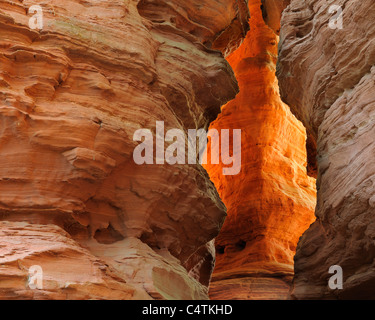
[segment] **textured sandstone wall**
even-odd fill
[[[375,172],[374,154],[375,114],[375,24],[375,2],[371,0],[339,0],[332,2],[320,0],[293,1],[283,15],[278,74],[283,99],[290,105],[293,111],[304,123],[317,142],[318,174],[318,202],[316,212],[317,220],[304,235],[298,245],[295,264],[295,276],[292,297],[299,299],[340,298],[375,298],[375,264],[375,224],[374,220],[375,208],[374,176]],[[343,290],[332,290],[328,287],[329,269],[333,265],[342,266],[344,278]],[[329,13],[329,4],[341,5],[343,12],[343,29],[331,29],[328,24],[333,15]]]
[[[207,126],[216,117],[222,105],[234,97],[238,90],[237,83],[231,69],[220,53],[210,49],[220,36],[220,47],[229,51],[236,47],[246,29],[248,13],[242,2],[231,0],[180,1],[176,0],[30,1],[0,1],[0,221],[0,298],[114,298],[119,299],[146,298],[207,299],[207,286],[213,266],[213,247],[211,241],[218,233],[225,216],[225,207],[201,166],[178,165],[136,166],[131,156],[136,144],[132,139],[135,131],[140,128],[155,129],[155,121],[165,121],[166,128],[194,129]],[[44,270],[44,290],[31,290],[27,288],[28,267],[39,264]],[[29,29],[27,9],[38,2],[44,9],[44,27],[41,31]],[[230,37],[223,35],[228,28],[237,31]]]
[[[314,220],[313,212],[315,205],[315,179],[308,177],[306,170],[306,133],[302,124],[293,116],[288,107],[280,100],[278,84],[275,74],[276,66],[278,38],[277,33],[265,24],[264,17],[279,16],[282,9],[276,14],[272,11],[265,16],[265,8],[273,8],[274,2],[263,3],[263,13],[260,0],[250,0],[249,5],[251,16],[249,33],[239,49],[227,57],[239,82],[240,92],[236,97],[222,108],[222,112],[211,127],[218,129],[228,128],[235,129],[242,129],[242,170],[238,176],[222,176],[221,167],[208,165],[207,170],[228,210],[228,216],[220,233],[216,240],[216,265],[210,288],[210,298],[215,299],[286,299],[293,275],[293,259],[298,239]],[[266,19],[267,23],[277,24],[275,20]]]

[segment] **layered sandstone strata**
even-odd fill
[[[293,116],[288,107],[280,99],[277,79],[275,75],[278,43],[277,28],[272,29],[277,23],[277,18],[270,18],[280,16],[282,8],[276,14],[272,10],[266,15],[267,8],[274,8],[275,2],[263,3],[263,13],[260,0],[251,0],[248,5],[251,13],[250,30],[240,48],[227,57],[239,82],[240,91],[236,98],[224,106],[218,118],[210,127],[217,129],[242,129],[242,170],[238,176],[223,176],[220,166],[208,165],[207,170],[228,210],[228,214],[223,227],[216,241],[216,265],[210,288],[210,298],[215,299],[287,299],[293,273],[293,259],[298,239],[314,220],[315,194],[315,179],[308,177],[306,170],[306,132],[302,124]]]
[[[211,241],[218,233],[225,217],[225,208],[202,167],[190,165],[170,165],[136,166],[131,155],[137,143],[133,141],[133,133],[140,128],[154,129],[156,121],[164,121],[166,129],[175,128],[184,130],[205,127],[216,118],[221,106],[234,97],[239,89],[231,69],[220,52],[210,49],[220,36],[222,50],[232,50],[248,28],[247,21],[248,13],[242,1],[228,0],[183,1],[175,0],[36,1],[9,1],[0,1],[0,298],[66,298],[70,299],[93,298],[108,299],[155,298],[186,299],[207,298],[207,286],[213,266],[213,251]],[[28,267],[38,264],[44,271],[44,290],[28,289]],[[42,6],[44,25],[42,30],[30,30],[28,8],[36,3]],[[229,37],[224,34],[228,28],[237,31]]]
[[[309,0],[303,1],[293,0],[283,16],[282,25],[278,75],[283,99],[290,105],[293,111],[303,122],[317,142],[318,172],[318,202],[316,212],[317,220],[303,236],[297,249],[295,264],[295,276],[292,297],[297,299],[344,298],[374,298],[375,268],[375,224],[374,220],[375,208],[374,176],[375,172],[374,154],[375,114],[375,26],[372,22],[375,18],[375,3],[371,0],[338,0],[334,2],[319,0]],[[344,282],[342,290],[331,290],[328,283],[330,277],[329,268],[334,265],[342,266]],[[340,6],[342,10],[342,28],[331,28],[341,26],[331,19],[338,18],[338,13],[330,10],[332,4]]]

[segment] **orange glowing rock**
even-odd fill
[[[236,98],[222,107],[222,112],[210,128],[219,129],[242,129],[242,169],[238,176],[223,176],[221,166],[209,164],[205,166],[220,195],[228,210],[228,216],[216,241],[216,266],[210,286],[210,295],[212,299],[282,299],[287,297],[293,273],[293,259],[299,238],[314,220],[314,210],[316,199],[315,180],[307,175],[306,166],[306,131],[302,124],[293,116],[288,107],[280,100],[278,83],[275,74],[277,55],[278,36],[265,23],[263,19],[260,0],[251,0],[249,6],[251,15],[250,30],[241,46],[227,58],[233,69],[239,83],[240,91]]]

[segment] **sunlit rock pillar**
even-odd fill
[[[274,30],[264,22],[270,20],[272,11],[265,15],[266,8],[260,0],[249,0],[250,30],[241,46],[227,58],[233,69],[239,83],[240,91],[236,98],[222,107],[222,112],[210,128],[217,129],[242,129],[242,166],[239,175],[224,176],[220,167],[212,165],[206,166],[208,172],[228,210],[228,214],[223,227],[215,242],[216,248],[216,265],[210,287],[210,298],[215,299],[286,299],[293,275],[293,259],[299,238],[314,220],[315,194],[315,180],[307,175],[306,134],[304,127],[291,113],[288,106],[281,102],[277,80],[275,75],[278,43],[277,28],[277,19],[271,21]]]

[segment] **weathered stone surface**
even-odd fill
[[[217,115],[222,105],[235,96],[238,87],[232,71],[220,52],[210,49],[218,36],[236,20],[244,21],[237,0],[215,0],[182,2],[177,0],[139,1],[132,0],[80,1],[40,1],[44,14],[43,30],[31,30],[28,25],[31,14],[27,14],[28,9],[35,1],[0,1],[0,220],[12,223],[24,222],[29,224],[14,235],[23,245],[17,249],[28,266],[30,254],[34,263],[46,268],[48,282],[57,284],[50,293],[30,293],[26,288],[25,269],[17,270],[15,253],[6,233],[2,233],[0,253],[10,267],[2,268],[0,277],[16,281],[13,290],[11,282],[2,287],[0,297],[31,298],[61,298],[67,291],[60,286],[81,271],[74,267],[72,259],[81,253],[80,260],[88,267],[81,270],[89,275],[66,298],[133,298],[146,296],[150,298],[207,298],[207,285],[214,262],[202,250],[217,235],[225,215],[225,209],[206,173],[200,166],[178,165],[136,166],[131,155],[137,143],[132,141],[134,132],[141,127],[154,130],[156,121],[165,121],[165,128],[193,129],[207,126]],[[96,269],[90,269],[95,260],[125,259],[124,265],[117,262],[109,268],[119,270],[120,278],[114,278],[104,270],[99,277],[93,274]],[[68,250],[66,263],[71,264],[72,272],[57,280],[65,258],[47,255],[48,247],[58,252]],[[42,249],[33,235],[36,228],[46,237]],[[83,288],[91,281],[99,288],[107,288],[100,296],[89,284],[89,289]],[[58,242],[47,240],[56,233]],[[58,273],[48,273],[56,267]],[[117,287],[113,295],[109,289]],[[131,273],[125,268],[135,268]],[[137,289],[143,282],[142,291]]]
[[[293,273],[293,259],[298,239],[314,220],[313,213],[315,206],[315,179],[308,177],[306,170],[306,133],[304,127],[291,113],[288,106],[281,102],[275,71],[276,67],[278,38],[275,32],[267,26],[262,16],[261,0],[251,0],[249,4],[251,16],[249,33],[239,49],[227,58],[233,69],[239,82],[240,92],[236,97],[222,108],[222,112],[210,128],[219,129],[242,129],[242,170],[238,176],[222,176],[222,166],[208,165],[207,170],[228,210],[228,216],[220,233],[216,240],[216,265],[210,288],[210,298],[215,299],[287,299]]]
[[[141,288],[136,289],[125,282],[124,278],[119,276],[114,269],[110,267],[91,253],[78,245],[65,231],[55,225],[41,225],[18,222],[0,222],[0,298],[5,299],[99,299],[110,297],[117,299],[145,298],[149,297],[145,290]],[[29,268],[36,265],[42,265],[43,287],[38,290],[30,290],[28,282]]]
[[[281,16],[283,12],[284,9],[289,5],[290,1],[291,0],[262,0],[262,10],[263,18],[264,20],[271,29],[278,35],[279,35],[280,31],[280,26]]]
[[[374,179],[375,169],[374,160],[375,97],[374,92],[375,68],[375,25],[370,22],[375,20],[375,1],[337,0],[334,4],[343,7],[343,29],[333,29],[329,28],[329,20],[334,16],[329,11],[330,2],[319,0],[293,1],[283,15],[278,74],[283,99],[290,105],[293,111],[304,123],[317,141],[318,172],[318,203],[316,211],[317,220],[303,236],[298,246],[295,261],[295,276],[292,297],[298,299],[340,298],[345,299],[375,298],[373,286],[375,282],[374,262],[375,254],[374,239],[375,235],[374,220]],[[344,277],[343,290],[332,290],[328,287],[329,269],[333,265],[342,266]]]

